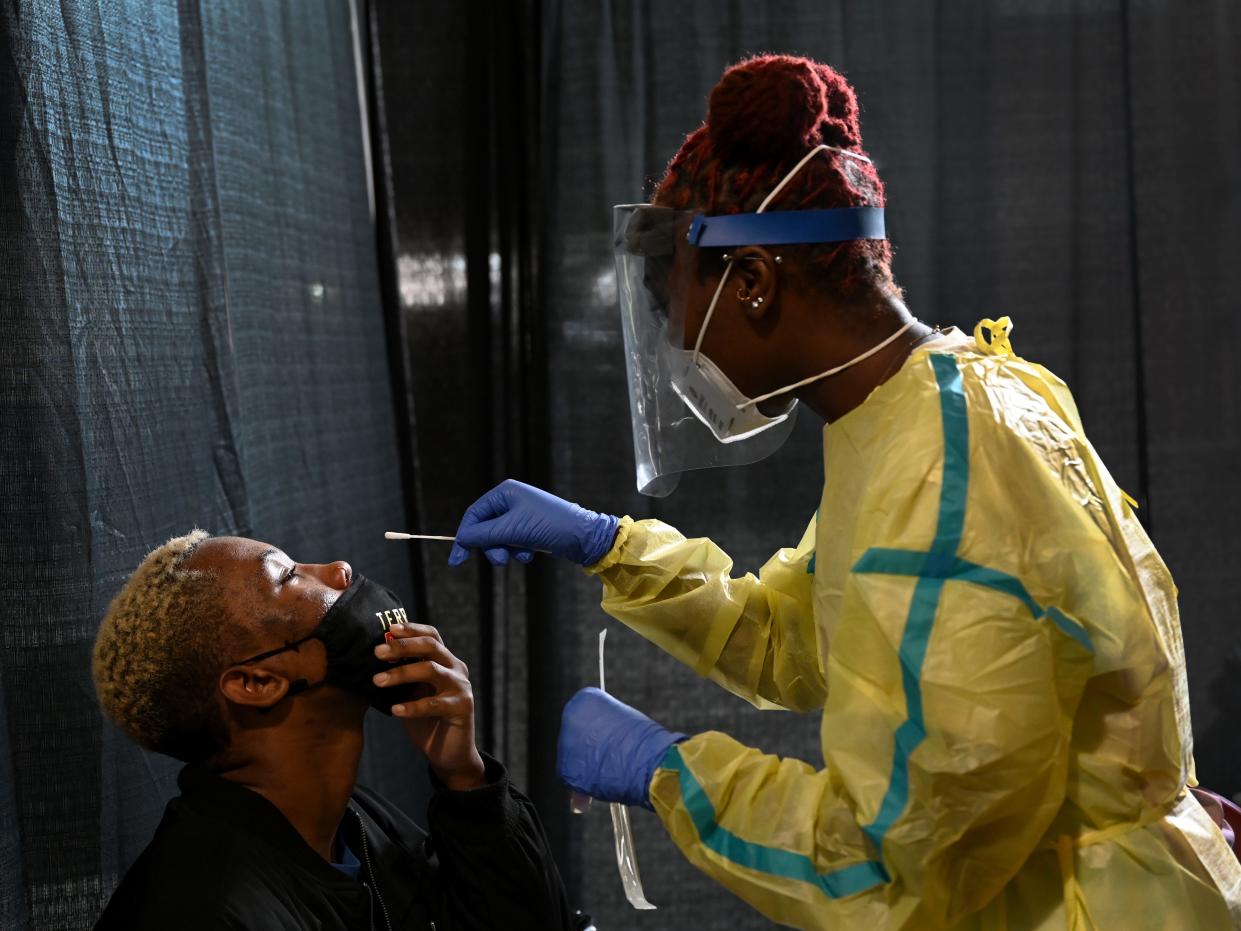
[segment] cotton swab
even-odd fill
[[[386,531],[384,535],[385,539],[390,540],[425,540],[449,542],[455,542],[455,536],[420,534],[413,534],[401,532],[390,531]]]

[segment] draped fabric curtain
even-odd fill
[[[372,224],[351,8],[338,0],[205,2],[3,0],[0,11],[0,639],[0,927],[8,930],[89,928],[123,872],[146,844],[175,786],[176,761],[143,752],[100,718],[90,677],[90,646],[108,602],[147,550],[194,527],[261,538],[308,562],[343,558],[412,601],[409,551],[382,540],[382,530],[402,524],[405,510]],[[425,795],[424,764],[382,720],[369,737],[363,778],[415,813]]]
[[[381,256],[408,413],[409,492],[416,531],[452,535],[465,507],[492,484],[509,475],[545,483],[550,452],[543,327],[550,322],[535,290],[538,246],[538,171],[539,4],[533,0],[439,6],[433,16],[402,0],[370,0],[367,9]],[[480,741],[504,760],[520,786],[538,779],[551,798],[558,794],[549,760],[528,760],[529,731],[552,736],[559,717],[558,693],[543,688],[542,664],[554,661],[555,647],[542,641],[553,628],[527,623],[532,605],[540,603],[539,572],[493,571],[481,558],[449,571],[446,546],[420,547],[419,613],[442,630],[451,647],[468,662],[475,691]]]

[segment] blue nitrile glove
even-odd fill
[[[533,486],[509,479],[489,491],[468,508],[459,526],[449,560],[449,566],[458,566],[467,560],[471,549],[482,549],[487,559],[494,565],[506,565],[511,556],[528,563],[536,551],[547,552],[583,566],[593,565],[605,556],[613,545],[620,518],[585,509]]]
[[[597,688],[590,687],[579,690],[567,704],[563,712],[557,751],[557,773],[560,779],[575,790],[603,801],[637,805],[653,810],[649,797],[649,788],[656,768],[671,745],[685,739],[686,735],[669,731],[642,713]]]

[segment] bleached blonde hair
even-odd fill
[[[148,554],[112,601],[96,637],[93,656],[93,679],[102,710],[133,740],[146,748],[189,762],[204,759],[224,746],[228,738],[215,696],[215,679],[225,661],[224,648],[234,625],[216,572],[186,569],[182,565],[209,533],[199,529],[171,539]]]

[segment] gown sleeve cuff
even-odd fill
[[[620,561],[622,550],[635,524],[634,520],[628,516],[622,516],[620,520],[612,547],[604,557],[597,562],[583,569],[589,575],[596,575],[605,571]]]

